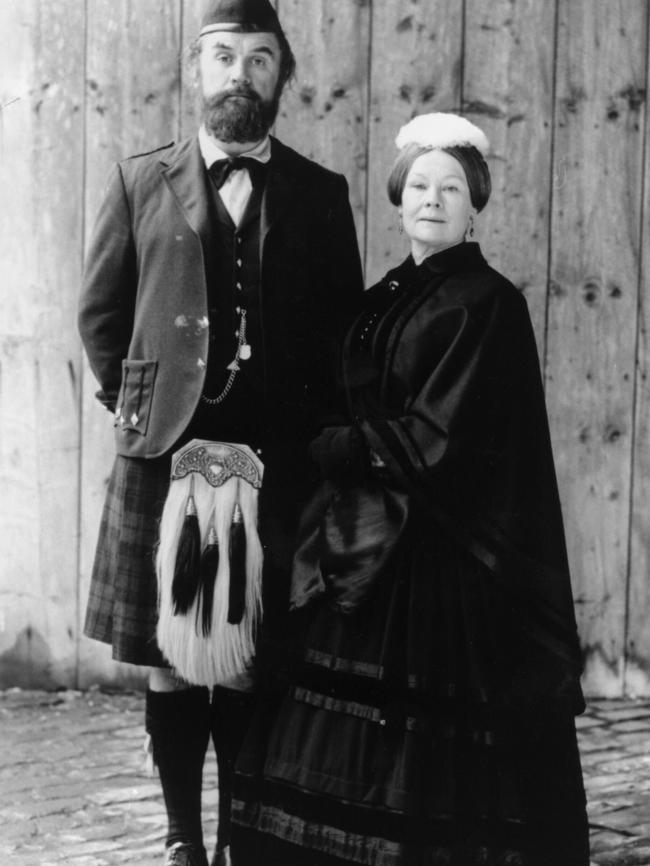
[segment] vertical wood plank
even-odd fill
[[[550,225],[554,47],[555,17],[554,4],[525,0],[514,4],[507,0],[466,0],[466,21],[463,88],[463,113],[485,131],[491,143],[489,163],[493,186],[491,199],[485,211],[478,219],[478,239],[490,264],[505,274],[526,296],[535,329],[540,357],[544,357],[549,241]]]
[[[368,168],[366,282],[370,286],[390,268],[398,264],[409,252],[408,243],[398,235],[398,217],[386,194],[386,186],[391,167],[397,154],[394,141],[400,127],[418,113],[433,111],[458,110],[460,103],[462,43],[462,4],[454,0],[430,0],[425,4],[410,0],[377,0],[372,6],[372,34],[370,90],[370,118],[368,142]]]
[[[181,0],[182,10],[182,43],[180,47],[181,89],[181,122],[180,137],[184,138],[196,134],[201,121],[200,114],[200,91],[189,69],[187,51],[193,40],[197,38],[203,13],[204,4],[195,0]]]
[[[179,125],[179,92],[180,6],[178,0],[118,0],[88,0],[87,116],[86,133],[88,155],[86,181],[87,234],[91,231],[109,171],[115,161],[135,153],[152,150],[176,139]],[[86,367],[83,391],[83,417],[81,563],[81,615],[83,619],[101,510],[114,453],[111,417],[94,398],[97,385]],[[82,685],[97,681],[112,682],[131,682],[134,675],[130,668],[111,662],[109,647],[84,639],[81,646]]]
[[[3,268],[0,340],[0,559],[2,598],[0,613],[0,685],[75,686],[76,675],[77,613],[76,573],[77,569],[78,384],[79,348],[73,321],[80,266],[82,181],[83,5],[69,0],[46,3],[9,0],[0,6],[0,30],[5,36],[0,62],[0,185],[3,194],[0,215],[0,258]],[[70,41],[70,31],[81,37]]]
[[[370,46],[370,4],[365,0],[352,0],[335,6],[328,0],[311,0],[307,7],[301,0],[278,0],[278,14],[297,61],[296,80],[285,90],[276,126],[277,135],[284,142],[306,156],[346,176],[350,189],[350,198],[361,249],[364,245],[367,177],[366,148],[368,113],[368,62]]]
[[[622,687],[629,512],[634,356],[637,309],[637,275],[642,144],[639,117],[645,71],[645,14],[640,3],[595,4],[587,0],[559,0],[559,16],[555,158],[554,173],[563,178],[556,188],[553,202],[551,283],[547,360],[547,390],[582,639],[586,652],[585,685],[588,693],[620,695]]]
[[[650,86],[648,55],[650,51],[650,10],[648,10],[648,26],[646,30],[646,72],[645,89],[646,99],[639,114],[639,124],[645,144],[644,199],[640,269],[639,324],[637,346],[635,440],[633,459],[633,486],[627,618],[625,692],[635,696],[646,696],[650,695],[650,590],[650,451],[648,445],[650,441],[650,344],[648,338],[650,334],[650,150],[648,146],[649,124],[647,98]]]

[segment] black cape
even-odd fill
[[[525,695],[567,702],[574,713],[585,709],[580,686],[582,662],[576,626],[564,531],[536,343],[525,299],[508,280],[488,266],[476,243],[464,243],[428,258],[418,267],[410,257],[365,294],[364,309],[348,334],[343,366],[351,422],[324,431],[314,453],[327,454],[329,480],[322,488],[305,515],[294,568],[293,603],[297,609],[326,592],[343,613],[356,610],[370,591],[405,526],[415,514],[441,526],[504,583],[519,610],[537,660],[521,690]],[[359,472],[365,453],[376,465]],[[369,333],[372,344],[362,351],[364,335]],[[369,498],[373,514],[368,524]]]

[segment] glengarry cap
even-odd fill
[[[200,36],[217,31],[246,32],[268,32],[273,33],[280,37],[285,37],[274,8],[268,0],[212,0],[207,3],[201,24]]]

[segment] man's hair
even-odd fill
[[[296,63],[294,55],[284,32],[274,33],[278,39],[281,53],[279,85],[279,90],[283,89],[286,84],[295,76]],[[201,37],[199,36],[190,42],[183,53],[188,69],[193,72],[196,70],[201,50]]]
[[[491,178],[487,163],[478,149],[471,145],[455,145],[437,148],[450,155],[460,163],[465,173],[469,189],[471,202],[479,213],[488,202],[491,192]],[[406,179],[414,163],[419,156],[434,149],[429,146],[410,144],[403,148],[398,154],[389,176],[387,187],[389,199],[393,205],[397,206],[401,205]]]

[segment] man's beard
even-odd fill
[[[219,141],[241,143],[258,141],[265,137],[275,120],[279,106],[279,88],[271,101],[265,101],[249,86],[240,86],[227,91],[223,91],[208,97],[203,96],[203,121],[208,132]]]

